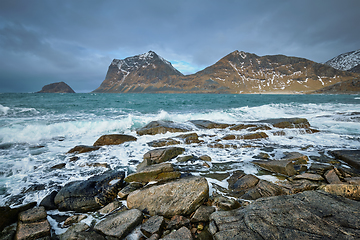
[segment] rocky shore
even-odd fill
[[[295,130],[302,134],[315,134],[319,131],[311,127],[307,119],[301,118],[282,118],[238,124],[217,123],[205,120],[194,120],[190,123],[200,129],[214,129],[230,133],[210,142],[204,140],[208,135],[198,135],[189,125],[166,121],[154,121],[136,131],[136,136],[114,134],[101,136],[92,146],[82,145],[76,146],[68,151],[71,161],[76,161],[79,155],[87,152],[98,151],[104,146],[115,145],[123,145],[128,142],[137,141],[139,137],[147,135],[160,136],[155,140],[147,143],[152,149],[144,153],[142,161],[137,164],[136,171],[127,173],[121,170],[112,169],[84,180],[67,183],[47,196],[39,203],[32,203],[14,208],[7,206],[0,207],[0,239],[171,239],[360,239],[360,150],[341,150],[323,151],[317,156],[308,156],[302,153],[291,151],[278,158],[267,147],[256,144],[259,140],[268,138],[270,134],[284,138],[289,130]],[[213,166],[211,156],[188,154],[184,146],[203,145],[209,148],[233,149],[244,148],[260,148],[259,154],[249,163],[258,169],[258,174],[246,174],[244,171],[223,166],[221,170],[207,173],[196,170],[198,166],[205,169]],[[174,137],[164,139],[162,134],[170,132],[174,133]],[[106,163],[98,163],[93,166],[110,168]],[[209,179],[214,179],[226,183],[220,186]],[[53,168],[63,168],[66,163],[53,166]],[[56,232],[54,228],[61,229],[61,233]],[[271,176],[272,181],[263,176]]]

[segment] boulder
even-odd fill
[[[67,227],[72,225],[76,223],[78,223],[84,219],[88,218],[87,217],[87,215],[74,215],[69,217],[64,221],[63,226],[63,227]]]
[[[110,237],[122,238],[124,237],[133,230],[136,226],[140,224],[143,218],[143,216],[142,212],[136,209],[132,209],[123,212],[112,214],[107,217],[103,220],[95,225],[94,230],[98,231]]]
[[[157,121],[153,121],[148,124],[142,128],[136,130],[137,134],[140,135],[151,135],[162,134],[168,132],[186,132],[192,130],[188,128],[188,127],[178,123],[175,123],[171,121],[164,121],[161,120]]]
[[[164,148],[158,148],[150,151],[144,154],[144,157],[143,155],[144,160],[148,160],[150,161],[150,165],[153,164],[161,163],[170,160],[183,153],[185,150],[184,148],[176,147],[166,147]]]
[[[285,156],[280,160],[287,160],[292,161],[295,165],[306,164],[307,164],[308,160],[309,160],[308,156],[305,155],[298,152],[284,152]]]
[[[175,145],[180,144],[180,141],[178,141],[174,139],[170,138],[168,138],[166,139],[154,140],[154,141],[147,143],[150,147],[162,147],[171,145]]]
[[[77,154],[89,152],[98,150],[101,147],[94,146],[78,145],[71,149],[67,152],[68,154],[73,153]]]
[[[180,138],[181,139],[187,144],[195,143],[199,143],[201,142],[198,138],[198,134],[196,133],[190,133],[188,134],[184,134],[176,136],[176,138]]]
[[[104,135],[99,138],[93,145],[94,146],[114,145],[118,145],[124,143],[124,142],[135,141],[137,140],[137,138],[129,135],[117,134],[112,134],[108,135]]]
[[[78,223],[68,228],[65,233],[61,234],[59,237],[60,240],[80,239],[82,239],[77,236],[77,233],[83,232],[89,229],[90,227],[85,223]],[[93,239],[92,237],[91,239]]]
[[[313,181],[324,181],[324,179],[321,175],[317,174],[309,173],[302,173],[302,174],[294,176],[293,179],[296,180],[301,179],[305,179]]]
[[[310,125],[307,119],[303,118],[277,118],[275,119],[269,119],[258,121],[260,123],[266,123],[270,124],[275,127],[280,128],[309,128],[310,126]]]
[[[324,175],[324,176],[326,180],[329,184],[341,184],[342,182],[340,180],[339,176],[336,174],[335,169],[330,169],[332,170],[328,170]]]
[[[310,190],[314,190],[318,188],[318,187],[322,184],[317,182],[319,181],[311,181],[307,179],[301,179],[297,180],[294,180],[290,182],[280,183],[279,184],[280,186],[285,188],[289,190],[291,194],[293,194],[301,192]]]
[[[319,187],[319,189],[329,193],[344,197],[355,200],[360,200],[360,185],[344,184],[330,184],[326,185],[323,185]]]
[[[144,183],[132,182],[131,182],[118,192],[118,198],[123,199],[124,199],[132,192],[143,187],[144,185]]]
[[[237,201],[235,199],[222,196],[218,196],[214,198],[214,200],[213,204],[219,209],[225,211],[236,209],[242,206],[241,205],[241,204]]]
[[[122,208],[124,210],[126,210],[126,207],[122,204],[123,203],[117,200],[114,201],[108,204],[102,208],[97,211],[98,212],[101,214],[108,214],[112,212],[117,209]]]
[[[155,215],[150,218],[144,223],[141,225],[140,229],[141,231],[145,236],[149,238],[150,237],[154,234],[156,234],[161,235],[163,230],[165,226],[165,220],[163,216],[161,216]]]
[[[186,178],[182,178],[174,181],[152,186],[135,191],[129,194],[127,200],[127,204],[129,209],[136,208],[142,210],[146,210],[151,215],[161,215],[165,217],[170,217],[176,215],[189,215],[199,207],[209,196],[209,187],[207,181],[204,177],[188,177]]]
[[[174,215],[170,220],[167,225],[167,229],[170,230],[176,230],[184,226],[189,227],[190,227],[190,219],[186,217],[179,215]]]
[[[7,207],[9,206],[0,207],[0,231],[2,231],[5,227],[11,225],[9,224],[15,223],[18,219],[18,214],[21,212],[25,211],[34,207],[38,203],[34,202],[32,202],[25,205],[19,207],[13,208]]]
[[[233,124],[218,123],[206,120],[191,120],[190,122],[194,124],[197,127],[201,129],[213,129],[215,128],[224,129],[228,127],[233,126]]]
[[[290,160],[255,160],[251,162],[255,164],[266,170],[277,173],[289,176],[292,176],[296,174],[296,173],[293,162]]]
[[[232,130],[236,130],[236,131],[245,129],[250,128],[258,127],[258,125],[256,124],[239,124],[235,125],[228,129]]]
[[[222,138],[224,140],[250,140],[257,139],[268,138],[269,136],[264,132],[255,132],[257,133],[253,133],[241,135],[227,135]]]
[[[211,221],[209,229],[214,234],[214,238],[218,240],[248,239],[349,239],[358,239],[360,236],[360,224],[359,220],[360,214],[360,202],[317,191],[306,191],[306,192],[290,195],[267,198],[256,200],[251,204],[244,208],[230,211],[218,211],[211,214],[210,219]]]
[[[247,190],[245,194],[240,197],[247,200],[256,200],[254,199],[269,197],[274,196],[285,195],[289,194],[289,191],[282,187],[271,182],[264,180],[260,179],[257,185],[254,187]]]
[[[46,210],[52,210],[57,209],[57,207],[54,202],[55,196],[57,195],[58,191],[54,191],[56,190],[53,191],[42,200],[39,205],[42,206],[44,206]]]
[[[67,184],[59,191],[55,197],[54,201],[57,206],[59,210],[68,211],[86,212],[89,211],[96,210],[109,203],[116,197],[118,192],[124,185],[123,180],[125,175],[124,172],[118,171],[108,171],[108,172],[98,175],[92,177],[87,180],[83,181],[79,181],[71,182]]]
[[[213,206],[209,206],[201,205],[195,212],[191,219],[191,222],[208,222],[209,220],[210,215],[215,211],[215,208]]]
[[[193,238],[191,233],[189,229],[184,226],[176,231],[171,233],[167,235],[163,238],[160,239],[165,240],[180,240],[178,239],[185,240],[192,240]]]
[[[355,168],[360,170],[360,150],[337,150],[335,151],[330,151],[330,153],[340,160],[342,160],[350,165]]]
[[[128,182],[132,182],[147,183],[153,181],[161,181],[179,178],[181,174],[180,172],[176,171],[174,171],[174,169],[171,163],[160,163],[162,164],[157,164],[145,167],[139,172],[128,175],[124,180],[124,181]]]
[[[40,206],[42,207],[38,207],[24,211],[19,214],[19,219],[17,227],[16,234],[14,239],[17,240],[36,239],[44,237],[50,236],[50,225],[47,219],[47,214],[44,207]]]
[[[344,180],[348,183],[354,185],[360,185],[360,177],[351,177],[349,178],[345,178]]]

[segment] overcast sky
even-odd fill
[[[236,50],[254,53],[260,56],[280,54],[305,58],[318,62],[324,62],[342,53],[360,49],[360,0],[224,0],[218,1],[206,0],[202,1],[192,0],[133,0],[129,1],[113,0],[0,0],[0,92],[32,92],[41,90],[42,86],[55,82],[63,81],[70,85],[76,92],[89,92],[97,88],[104,79],[109,65],[114,58],[121,59],[153,50],[164,58],[172,62],[175,67],[184,74],[190,74],[209,66],[231,52]]]

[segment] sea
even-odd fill
[[[202,144],[178,145],[186,149],[183,155],[192,155],[196,156],[207,155],[211,157],[211,161],[205,167],[202,161],[194,161],[186,163],[177,163],[176,158],[172,161],[180,171],[205,176],[210,184],[211,191],[217,191],[213,186],[227,187],[226,174],[238,170],[257,175],[261,178],[276,182],[276,176],[259,174],[259,169],[250,163],[263,151],[273,159],[279,159],[289,152],[299,152],[312,158],[330,157],[328,151],[336,149],[360,149],[360,95],[322,95],[222,94],[111,94],[89,93],[66,94],[14,93],[1,93],[0,98],[0,206],[9,206],[13,207],[34,201],[39,202],[52,191],[72,181],[85,179],[112,169],[124,171],[128,174],[135,171],[137,164],[142,161],[144,153],[152,149],[147,143],[157,139],[173,137],[180,133],[172,133],[138,136],[135,131],[152,121],[165,120],[186,125],[199,135],[199,139],[203,140]],[[272,130],[258,130],[267,132],[268,138],[256,140],[233,140],[232,144],[238,146],[225,148],[209,147],[224,136],[231,133],[241,134],[248,130],[232,131],[228,129],[200,129],[188,121],[193,120],[207,120],[220,123],[236,124],[276,118],[294,118],[292,117],[306,118],[313,129],[320,131],[309,135],[298,129],[286,129],[284,136],[274,135]],[[97,151],[79,154],[77,161],[72,161],[74,155],[66,153],[72,148],[78,145],[92,145],[100,136],[115,133],[126,134],[136,136],[139,140],[114,146],[105,146]],[[211,177],[213,173],[225,175],[225,179]],[[59,164],[63,164],[63,168],[52,168]],[[100,166],[93,163],[101,163]]]

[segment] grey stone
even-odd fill
[[[161,215],[166,217],[170,217],[176,215],[189,215],[199,207],[209,196],[209,187],[206,179],[202,177],[186,177],[188,178],[183,178],[169,182],[148,187],[130,193],[127,199],[127,204],[129,209],[135,208],[148,211],[152,215]]]
[[[116,197],[118,192],[124,185],[123,181],[124,177],[124,172],[118,171],[109,171],[99,175],[94,176],[84,181],[77,181],[66,184],[56,195],[54,201],[57,206],[59,210],[70,210],[80,212],[84,212],[96,210],[109,203]]]
[[[359,239],[360,235],[360,224],[359,220],[360,214],[360,202],[355,201],[334,195],[318,191],[307,191],[298,194],[259,199],[244,208],[231,211],[218,211],[211,214],[210,218],[214,223],[216,228],[211,231],[217,231],[214,235],[215,239],[282,239]]]
[[[165,221],[163,216],[155,215],[148,219],[145,223],[141,225],[140,229],[143,234],[148,238],[155,234],[157,234],[161,235],[164,227],[165,225]]]
[[[78,223],[68,228],[65,233],[59,235],[61,236],[59,236],[60,240],[62,240],[77,239],[76,236],[77,236],[76,233],[83,232],[89,229],[90,228],[87,224],[83,223]]]
[[[331,151],[330,153],[340,160],[342,160],[347,163],[353,167],[357,169],[360,169],[360,150],[338,150],[334,151]]]
[[[324,181],[324,179],[321,175],[317,174],[307,173],[302,173],[304,174],[294,176],[293,179],[305,179],[313,181]]]
[[[166,139],[155,140],[146,144],[150,145],[148,146],[155,147],[162,147],[171,145],[175,145],[180,144],[180,143],[181,142],[174,139],[168,138]]]
[[[157,181],[175,179],[180,177],[181,173],[177,171],[174,171],[174,169],[171,163],[163,163],[159,164],[156,164],[152,165],[142,168],[139,172],[128,175],[124,180],[124,181],[129,182],[136,182],[145,183],[153,181]]]
[[[167,235],[163,238],[160,239],[167,240],[180,240],[178,239],[185,240],[192,240],[193,238],[191,233],[189,229],[184,226],[178,230]]]
[[[192,130],[188,128],[188,127],[181,124],[175,123],[171,121],[164,121],[158,120],[160,121],[153,121],[148,124],[142,128],[136,130],[137,134],[140,135],[154,135],[169,132],[186,132]]]
[[[210,215],[215,211],[215,208],[211,206],[206,206],[202,205],[197,209],[191,219],[191,222],[208,222],[209,220]]]
[[[36,239],[48,236],[50,236],[50,225],[47,219],[44,219],[46,220],[35,222],[28,222],[24,223],[20,221],[18,222],[16,234],[14,239],[17,240],[21,240]]]
[[[340,184],[342,183],[339,178],[334,169],[331,169],[326,172],[324,176],[325,176],[326,181],[330,184]]]
[[[197,127],[201,129],[212,129],[217,128],[224,129],[228,127],[233,126],[233,124],[219,123],[214,122],[207,120],[191,120],[190,122],[194,124]]]
[[[39,205],[42,206],[44,206],[46,210],[50,210],[57,209],[57,207],[54,202],[55,197],[58,192],[59,191],[53,191],[48,195],[41,201]]]
[[[19,216],[19,221],[23,222],[24,223],[31,222],[35,222],[43,220],[45,220],[47,216],[47,214],[44,207],[42,206],[38,207],[36,207],[25,211],[20,213]]]
[[[185,150],[184,148],[176,147],[166,147],[164,148],[159,148],[152,150],[151,150],[143,155],[144,160],[145,160],[149,159],[151,162],[151,164],[156,164],[168,161],[183,153]]]
[[[118,192],[118,198],[123,199],[124,199],[132,192],[143,187],[144,185],[144,183],[132,182],[130,183]]]
[[[89,152],[98,150],[101,147],[96,146],[92,146],[78,145],[71,149],[67,152],[68,154],[73,153],[77,154]]]
[[[295,171],[293,162],[290,160],[256,160],[251,162],[269,171],[285,175],[290,176],[292,176],[296,174],[296,171]]]
[[[106,235],[112,237],[122,238],[132,231],[136,226],[140,224],[143,218],[143,216],[142,212],[136,209],[132,209],[130,210],[118,213],[112,214],[107,217],[103,220],[97,224],[95,225],[94,229],[97,231],[101,232]]]

